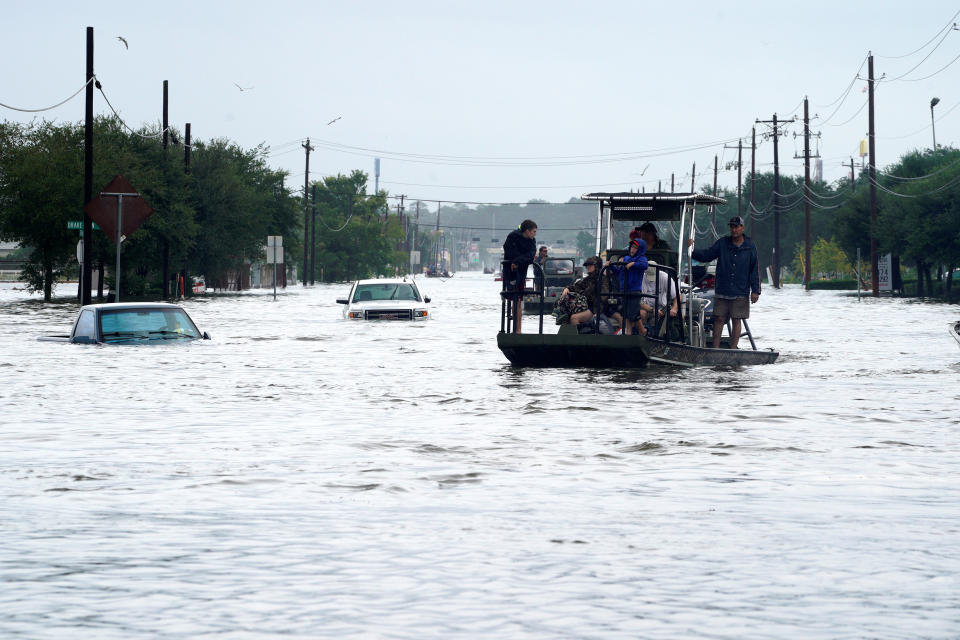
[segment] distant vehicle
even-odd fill
[[[544,293],[542,310],[547,314],[551,313],[564,288],[570,285],[576,280],[578,272],[573,258],[547,258],[542,265],[543,275],[543,287]],[[541,310],[539,295],[531,294],[524,297],[523,314],[539,314]],[[528,269],[528,279],[530,273],[534,268]]]
[[[131,344],[183,342],[210,338],[208,333],[200,331],[185,310],[180,305],[165,303],[119,303],[115,304],[94,304],[81,307],[69,335],[41,336],[39,341],[66,342],[85,344]]]
[[[377,279],[359,280],[353,283],[348,298],[337,299],[337,303],[344,305],[343,314],[344,319],[361,320],[404,320],[421,321],[429,318],[429,312],[425,305],[430,302],[430,297],[423,297],[414,279],[394,278],[392,279]]]

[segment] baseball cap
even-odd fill
[[[742,217],[738,216],[733,216],[729,221],[729,226],[743,226],[744,223]]]

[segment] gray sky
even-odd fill
[[[312,138],[311,173],[314,177],[360,168],[372,174],[375,155],[381,157],[381,187],[412,198],[468,202],[561,201],[588,191],[668,188],[672,171],[679,191],[689,189],[691,165],[697,163],[697,186],[712,182],[714,155],[720,158],[719,184],[736,187],[736,169],[722,170],[735,156],[738,136],[747,143],[755,119],[802,117],[802,99],[809,96],[812,131],[819,132],[825,180],[841,178],[867,132],[866,55],[873,50],[877,84],[877,163],[883,168],[909,149],[931,147],[931,97],[941,98],[935,110],[937,144],[958,145],[960,134],[960,59],[960,32],[950,29],[960,5],[946,1],[807,2],[777,5],[766,2],[507,2],[496,0],[481,2],[291,2],[60,2],[4,2],[0,104],[33,109],[54,105],[82,87],[85,69],[85,27],[95,27],[95,70],[109,100],[128,124],[160,126],[163,79],[170,82],[170,122],[180,129],[190,121],[194,138],[225,137],[247,148],[264,142],[271,147],[270,165],[290,170],[292,184],[303,184],[305,138]],[[783,174],[802,174],[802,122],[789,126],[779,148]],[[62,121],[83,120],[83,94],[53,110],[31,115],[0,107],[0,118],[23,121],[35,116]],[[758,125],[758,170],[772,167],[773,144],[760,136],[769,127]],[[110,113],[106,101],[96,92],[96,113]]]

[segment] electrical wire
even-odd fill
[[[161,137],[170,130],[169,126],[165,129],[160,130],[158,133],[149,135],[142,134],[134,130],[125,122],[117,111],[110,102],[98,81],[96,87],[100,92],[109,107],[122,125],[131,133],[145,139],[156,139]]]
[[[940,174],[960,164],[960,157],[958,159],[932,173],[921,176],[913,177],[905,177],[899,176],[885,172],[875,167],[874,170],[879,174],[885,177],[903,181],[910,181],[923,180]]]
[[[953,59],[943,67],[937,71],[927,76],[919,78],[914,78],[902,80],[905,82],[916,82],[928,79],[940,73],[955,63],[960,57],[959,53],[958,56]]]
[[[54,109],[62,105],[71,100],[87,87],[89,84],[95,80],[95,76],[92,76],[89,80],[82,85],[77,91],[62,101],[52,106],[38,109],[32,109],[20,108],[1,103],[0,106],[4,107],[11,110],[27,113],[35,113],[47,111]]]
[[[928,59],[942,44],[949,35],[953,29],[950,29],[945,32],[943,36],[934,48],[915,65],[906,72],[897,77],[884,80],[887,82],[892,82],[900,80],[914,71]]]
[[[953,25],[955,25],[955,21],[960,14],[960,10],[954,14],[946,24],[946,25],[936,32],[933,37],[917,49],[909,53],[897,56],[885,56],[877,55],[877,57],[887,59],[899,59],[911,56],[923,49],[936,39],[944,29],[948,29]]]

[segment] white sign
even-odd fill
[[[410,265],[420,264],[420,251],[416,250],[412,250],[410,253]]]
[[[267,236],[267,247],[283,247],[282,236]]]
[[[78,263],[82,265],[83,263],[83,242],[82,237],[77,245],[76,252]]]
[[[889,253],[878,257],[878,273],[879,291],[883,291],[892,292],[892,254]]]
[[[284,251],[282,246],[266,246],[266,262],[272,264],[280,264],[284,262]]]

